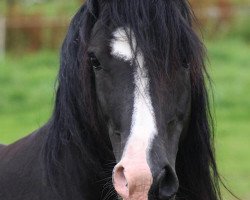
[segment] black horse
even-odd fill
[[[206,71],[204,65],[204,47],[192,28],[193,14],[186,0],[89,0],[80,9],[72,21],[61,51],[61,64],[58,79],[58,85],[53,116],[41,129],[11,145],[0,148],[0,200],[102,200],[114,199],[135,200],[163,200],[172,199],[195,200],[216,200],[221,199],[218,184],[219,180],[213,150],[213,137],[211,129],[207,92],[205,85]]]

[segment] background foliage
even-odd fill
[[[71,17],[75,13],[82,1],[50,0],[13,0],[11,1],[0,1],[0,15],[6,16],[8,26],[6,41],[7,49],[5,57],[0,58],[0,143],[8,144],[34,131],[48,120],[53,108],[56,75],[59,67],[59,48]],[[214,101],[213,108],[216,121],[216,139],[217,159],[220,171],[230,189],[243,200],[250,200],[250,150],[249,146],[250,136],[250,32],[250,0],[224,0],[226,7],[219,7],[218,0],[199,1],[191,0],[192,4],[199,19],[203,35],[208,51],[208,59],[207,63],[213,82]],[[226,200],[234,199],[225,191],[224,196]]]

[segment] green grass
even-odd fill
[[[20,0],[16,0],[17,4],[16,9],[20,12],[26,15],[31,15],[36,14],[38,13],[48,17],[49,16],[60,16],[69,17],[73,15],[71,14],[76,12],[76,11],[82,3],[78,0],[70,0],[72,1],[63,0],[57,1],[59,0],[50,0],[45,2],[43,1],[40,2]],[[0,5],[0,11],[5,14],[6,14],[8,9],[7,5],[6,0],[1,0]]]
[[[58,69],[58,62],[57,53],[51,52],[42,52],[40,53],[27,56],[13,57],[9,55],[5,60],[0,61],[0,89],[1,93],[0,104],[0,142],[5,143],[10,143],[41,126],[48,118],[49,114],[51,113],[53,101],[54,89],[56,73]]]
[[[213,79],[214,95],[215,100],[214,104],[216,117],[216,144],[218,165],[222,175],[225,179],[226,183],[233,192],[244,200],[250,199],[250,153],[249,149],[250,133],[250,45],[240,40],[226,39],[207,42],[208,51],[210,60],[210,73]],[[9,55],[4,60],[0,60],[0,89],[1,93],[0,104],[0,142],[8,144],[26,135],[44,124],[50,116],[53,105],[55,78],[58,68],[58,57],[57,53],[44,51],[39,53],[16,57]],[[229,200],[234,199],[225,193],[225,200]]]
[[[250,45],[240,40],[232,40],[228,39],[228,41],[224,41],[208,42],[207,44],[211,66],[211,74],[213,81],[214,92],[215,100],[214,104],[216,112],[216,144],[218,164],[222,175],[225,177],[225,181],[232,190],[243,199],[246,200],[250,199],[250,152],[249,148],[250,134],[250,59]],[[226,199],[231,199],[228,195]]]
[[[62,0],[58,1],[54,0],[46,3],[35,3],[28,5],[26,4],[22,5],[25,9],[25,13],[29,14],[40,13],[44,14],[46,16],[72,16],[72,13],[75,13],[79,8],[81,4],[80,5],[79,0],[70,0],[72,1]]]

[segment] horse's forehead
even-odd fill
[[[120,59],[122,59],[126,61],[131,61],[135,58],[134,55],[135,50],[136,46],[136,40],[132,31],[127,28],[122,27],[120,28],[115,29],[112,34],[112,39],[110,44],[111,50],[111,55]],[[129,34],[131,38],[130,40],[129,38]]]

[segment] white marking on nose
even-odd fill
[[[111,42],[111,54],[116,57],[124,60],[133,63],[133,59],[137,60],[136,65],[136,69],[134,75],[135,86],[134,97],[133,115],[132,116],[131,132],[125,148],[123,154],[123,158],[129,150],[128,148],[133,148],[133,153],[144,152],[145,156],[147,156],[151,146],[154,138],[157,133],[155,114],[153,108],[149,90],[149,81],[148,72],[144,65],[145,65],[144,58],[141,52],[137,50],[136,59],[134,56],[134,50],[136,47],[136,40],[133,34],[130,30],[122,28],[118,28],[113,34],[114,39]],[[125,30],[129,33],[132,33],[132,43],[133,47],[131,47],[128,37]]]
[[[131,65],[135,65],[134,80],[135,85],[134,96],[134,101],[132,119],[130,134],[126,143],[121,160],[114,168],[113,180],[116,191],[121,195],[123,199],[130,200],[144,200],[148,199],[148,193],[152,184],[153,180],[152,174],[149,165],[149,160],[148,158],[153,139],[157,133],[156,122],[149,90],[149,81],[148,72],[145,66],[144,58],[141,51],[137,51],[135,55],[134,50],[136,47],[136,41],[132,32],[130,32],[132,37],[132,48],[124,28],[118,28],[113,34],[114,38],[111,42],[111,54],[116,57],[125,61],[129,61]]]

